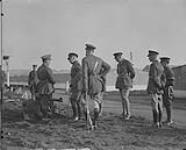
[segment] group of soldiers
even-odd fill
[[[170,125],[173,123],[172,116],[172,104],[174,97],[173,88],[175,79],[173,70],[171,69],[169,65],[170,61],[170,58],[166,57],[161,57],[159,62],[157,58],[159,54],[157,51],[149,51],[148,57],[151,63],[150,67],[149,76],[149,80],[147,90],[148,93],[151,97],[151,101],[153,116],[153,125],[158,128],[162,126],[162,122],[163,106],[165,107],[167,115],[167,120],[164,122],[168,125]]]
[[[73,121],[77,121],[81,119],[83,113],[86,120],[91,119],[93,128],[97,128],[97,121],[101,113],[103,105],[103,95],[106,90],[106,76],[111,68],[109,64],[102,59],[94,55],[94,52],[96,48],[93,44],[85,44],[85,50],[86,56],[82,60],[81,65],[78,60],[78,54],[74,52],[69,53],[67,59],[72,65],[71,70],[70,93],[71,93],[70,98],[73,113],[72,117]],[[170,58],[165,57],[161,58],[161,62],[157,60],[158,52],[150,50],[148,56],[148,57],[151,62],[149,74],[149,79],[147,91],[151,98],[152,109],[153,115],[153,126],[158,128],[162,126],[162,121],[163,103],[165,107],[167,114],[167,120],[166,122],[168,125],[172,124],[172,119],[171,114],[172,108],[173,94],[174,76],[173,72],[169,66]],[[55,83],[54,76],[50,67],[49,67],[51,60],[51,55],[46,55],[42,57],[43,64],[36,70],[36,65],[33,66],[33,71],[29,75],[29,79],[28,83],[33,96],[32,98],[37,100],[41,110],[40,116],[41,118],[50,116],[50,106],[52,105],[50,101],[54,92],[54,85]],[[118,74],[115,86],[119,91],[121,96],[122,102],[122,116],[125,120],[129,120],[131,116],[130,110],[130,106],[129,95],[130,91],[133,86],[133,80],[135,77],[135,71],[131,62],[122,57],[123,52],[118,52],[113,54],[114,58],[118,64],[117,65],[117,74]],[[89,114],[88,103],[87,104],[88,98],[93,102],[93,117],[91,118]]]

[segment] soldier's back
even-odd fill
[[[174,73],[171,67],[169,66],[165,66],[167,67],[164,67],[165,74],[167,79],[170,79],[174,77]]]
[[[48,79],[49,73],[52,72],[50,68],[43,65],[41,65],[38,69],[37,71],[37,75],[39,79],[40,80],[44,80]]]
[[[99,73],[100,70],[101,72],[102,59],[96,56],[92,55],[85,57],[84,58],[83,62],[87,63],[88,71],[90,73],[94,71],[98,73]]]

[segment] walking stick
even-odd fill
[[[88,124],[89,122],[91,129],[92,131],[94,129],[92,121],[89,110],[88,101],[88,99],[87,92],[85,93],[86,107],[86,126],[89,131]]]

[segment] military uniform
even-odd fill
[[[36,86],[37,86],[38,81],[37,72],[34,70],[32,70],[29,74],[28,80],[28,84],[30,89],[31,95],[32,93],[32,98],[35,99]],[[36,66],[34,65],[33,65],[34,67]]]
[[[151,64],[150,66],[149,77],[148,85],[147,90],[148,93],[151,97],[151,102],[153,115],[153,119],[155,126],[156,124],[158,128],[160,124],[161,124],[163,108],[162,105],[163,107],[162,99],[163,89],[165,85],[165,84],[164,68],[163,67],[158,60],[154,60]],[[158,55],[158,52],[154,51],[149,51],[149,53],[148,58],[151,55]]]
[[[54,93],[54,86],[55,82],[53,74],[52,69],[47,66],[43,64],[38,68],[37,73],[37,74],[39,81],[37,85],[37,92],[39,96],[38,100],[39,100],[41,108],[42,111],[44,116],[47,116],[47,112],[48,113],[50,108],[52,104],[48,101],[52,98],[52,94]],[[42,59],[50,59],[51,56],[49,55],[45,55],[47,56],[43,56]]]
[[[105,87],[104,83],[105,84],[106,75],[109,71],[110,69],[110,65],[108,64],[100,58],[95,56],[91,54],[87,56],[82,59],[82,66],[83,84],[83,91],[88,93],[88,94],[92,99],[94,102],[94,116],[93,123],[95,126],[95,123],[99,116],[101,110],[102,96],[103,91],[104,93]],[[94,50],[95,48],[96,47],[90,44],[86,44],[86,50]]]
[[[130,117],[130,105],[128,97],[129,97],[130,89],[133,85],[133,80],[135,76],[135,71],[132,65],[129,61],[125,59],[121,59],[121,60],[117,65],[117,74],[118,74],[115,86],[118,90],[119,89],[122,100],[122,105],[123,109],[122,116],[126,118],[124,119],[129,119]],[[120,58],[122,54],[122,52],[117,52],[119,53],[114,53],[115,58],[119,56]]]
[[[169,67],[171,66],[168,66],[170,59],[171,58],[165,57],[161,57],[163,58],[159,58],[161,59],[161,63],[163,63],[163,62],[167,64],[167,65],[164,66],[164,73],[166,78],[166,82],[164,90],[163,99],[163,103],[165,107],[167,115],[167,121],[165,122],[169,123],[172,123],[172,104],[174,97],[174,92],[173,88],[174,84],[174,79],[175,79],[173,70]]]
[[[81,66],[78,61],[74,61],[71,68],[71,81],[70,85],[71,91],[71,97],[70,97],[73,113],[73,117],[75,121],[76,118],[80,119],[81,115],[81,110],[80,103],[81,95],[82,85],[81,81],[82,75],[82,71]],[[75,53],[69,53],[68,59],[70,59],[70,57],[74,56],[78,57],[79,56]]]

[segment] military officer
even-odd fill
[[[41,57],[42,59],[43,64],[38,68],[37,73],[37,74],[39,81],[37,85],[37,92],[39,96],[38,98],[42,113],[43,113],[43,117],[49,117],[50,114],[51,116],[51,112],[50,110],[52,103],[49,102],[49,101],[52,97],[53,92],[54,94],[54,86],[55,82],[52,70],[49,66],[50,66],[51,60],[51,55],[45,55]]]
[[[29,74],[28,80],[28,84],[30,89],[30,91],[32,95],[32,99],[35,100],[35,98],[36,86],[38,82],[37,72],[36,71],[37,65],[33,65],[33,69]]]
[[[173,123],[172,118],[172,104],[174,97],[173,89],[174,83],[174,79],[175,79],[173,70],[171,69],[169,65],[170,61],[170,58],[166,57],[161,57],[160,60],[162,61],[160,61],[164,68],[165,78],[166,76],[166,82],[164,90],[163,99],[163,103],[165,107],[167,116],[167,120],[164,122],[168,125],[171,125]]]
[[[131,63],[127,60],[123,58],[122,57],[123,52],[118,52],[113,54],[116,61],[118,62],[117,67],[117,73],[118,75],[115,86],[118,90],[119,89],[122,100],[122,106],[123,110],[122,115],[125,120],[129,120],[131,115],[130,112],[130,108],[129,95],[130,89],[132,88],[133,84],[133,80],[135,76],[135,72],[133,67]]]
[[[86,49],[85,47],[86,53],[86,58],[85,56],[82,60],[82,67],[83,85],[83,93],[88,93],[88,94],[94,102],[94,113],[93,124],[95,128],[96,126],[96,122],[101,112],[102,106],[102,99],[103,93],[105,89],[105,85],[106,76],[110,69],[110,65],[108,64],[100,58],[95,56],[94,54],[94,50],[97,48],[94,45],[90,44],[86,44]]]
[[[71,64],[72,64],[71,71],[71,80],[70,87],[71,95],[70,99],[73,112],[73,120],[76,121],[80,119],[81,115],[81,109],[80,105],[81,93],[82,88],[81,85],[81,81],[82,73],[81,66],[77,59],[78,59],[78,54],[74,53],[69,53],[68,55],[68,59]]]
[[[163,110],[162,104],[163,106],[162,99],[163,89],[165,85],[164,69],[160,62],[159,62],[157,58],[159,53],[157,51],[149,50],[149,54],[147,56],[149,59],[151,63],[150,68],[149,75],[149,79],[148,84],[147,91],[151,98],[151,102],[153,115],[153,126],[158,128],[161,127],[162,114]]]

